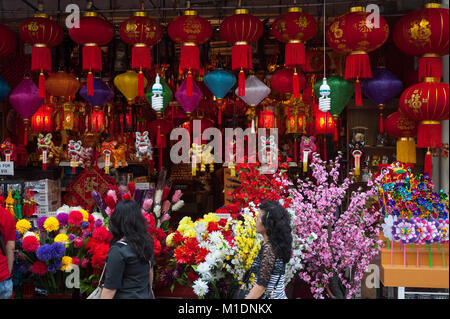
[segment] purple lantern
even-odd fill
[[[196,85],[195,81],[193,82],[192,87],[192,94],[191,96],[187,96],[186,85],[187,81],[186,78],[178,89],[175,94],[176,99],[180,104],[183,109],[187,114],[189,118],[191,117],[191,113],[196,109],[203,96],[203,94],[200,88]]]
[[[378,105],[380,112],[380,132],[383,133],[384,132],[383,125],[383,115],[382,113],[386,104],[392,99],[399,95],[403,89],[403,84],[400,79],[391,72],[383,67],[381,67],[373,72],[373,77],[369,79],[364,80],[362,84],[362,92],[365,96]]]
[[[31,118],[43,103],[44,99],[39,97],[39,90],[33,81],[29,78],[24,78],[17,87],[13,90],[9,96],[9,101],[12,106],[22,118],[24,122],[25,126],[25,137],[24,144],[27,145],[27,132],[29,123]]]
[[[87,94],[87,86],[84,86],[80,91],[80,95],[97,110],[112,98],[114,95],[114,91],[99,78],[94,78],[93,83],[93,91],[94,93],[92,97]]]

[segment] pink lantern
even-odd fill
[[[27,145],[27,133],[31,118],[43,103],[44,99],[39,97],[39,88],[35,84],[30,78],[24,78],[20,84],[12,91],[9,97],[9,101],[12,106],[22,118],[24,122],[25,126],[25,134],[24,145]]]
[[[193,80],[192,87],[192,93],[189,97],[186,90],[187,80],[186,78],[176,92],[175,95],[176,98],[179,103],[190,119],[191,117],[191,113],[196,109],[202,98],[203,94],[201,90]]]

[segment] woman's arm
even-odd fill
[[[245,299],[259,299],[263,294],[266,288],[265,287],[258,284],[255,284],[253,288],[251,289],[249,294],[247,295]]]
[[[113,290],[105,288],[103,288],[102,291],[100,299],[113,299],[115,294],[117,290]]]
[[[149,281],[150,289],[152,293],[153,297],[156,297],[154,296],[153,287],[153,275],[154,277],[153,267],[150,268],[149,277]]]

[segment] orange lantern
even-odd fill
[[[46,81],[46,89],[49,94],[54,97],[60,97],[58,98],[68,99],[74,96],[78,91],[80,87],[80,83],[76,77],[63,71],[58,71],[58,72],[48,77]]]
[[[51,132],[54,130],[52,116],[54,108],[48,105],[42,105],[34,115],[32,116],[31,121],[31,131],[36,132]]]

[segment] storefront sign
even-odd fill
[[[10,161],[8,162],[0,162],[0,175],[8,175],[13,176],[14,174],[14,162]]]

